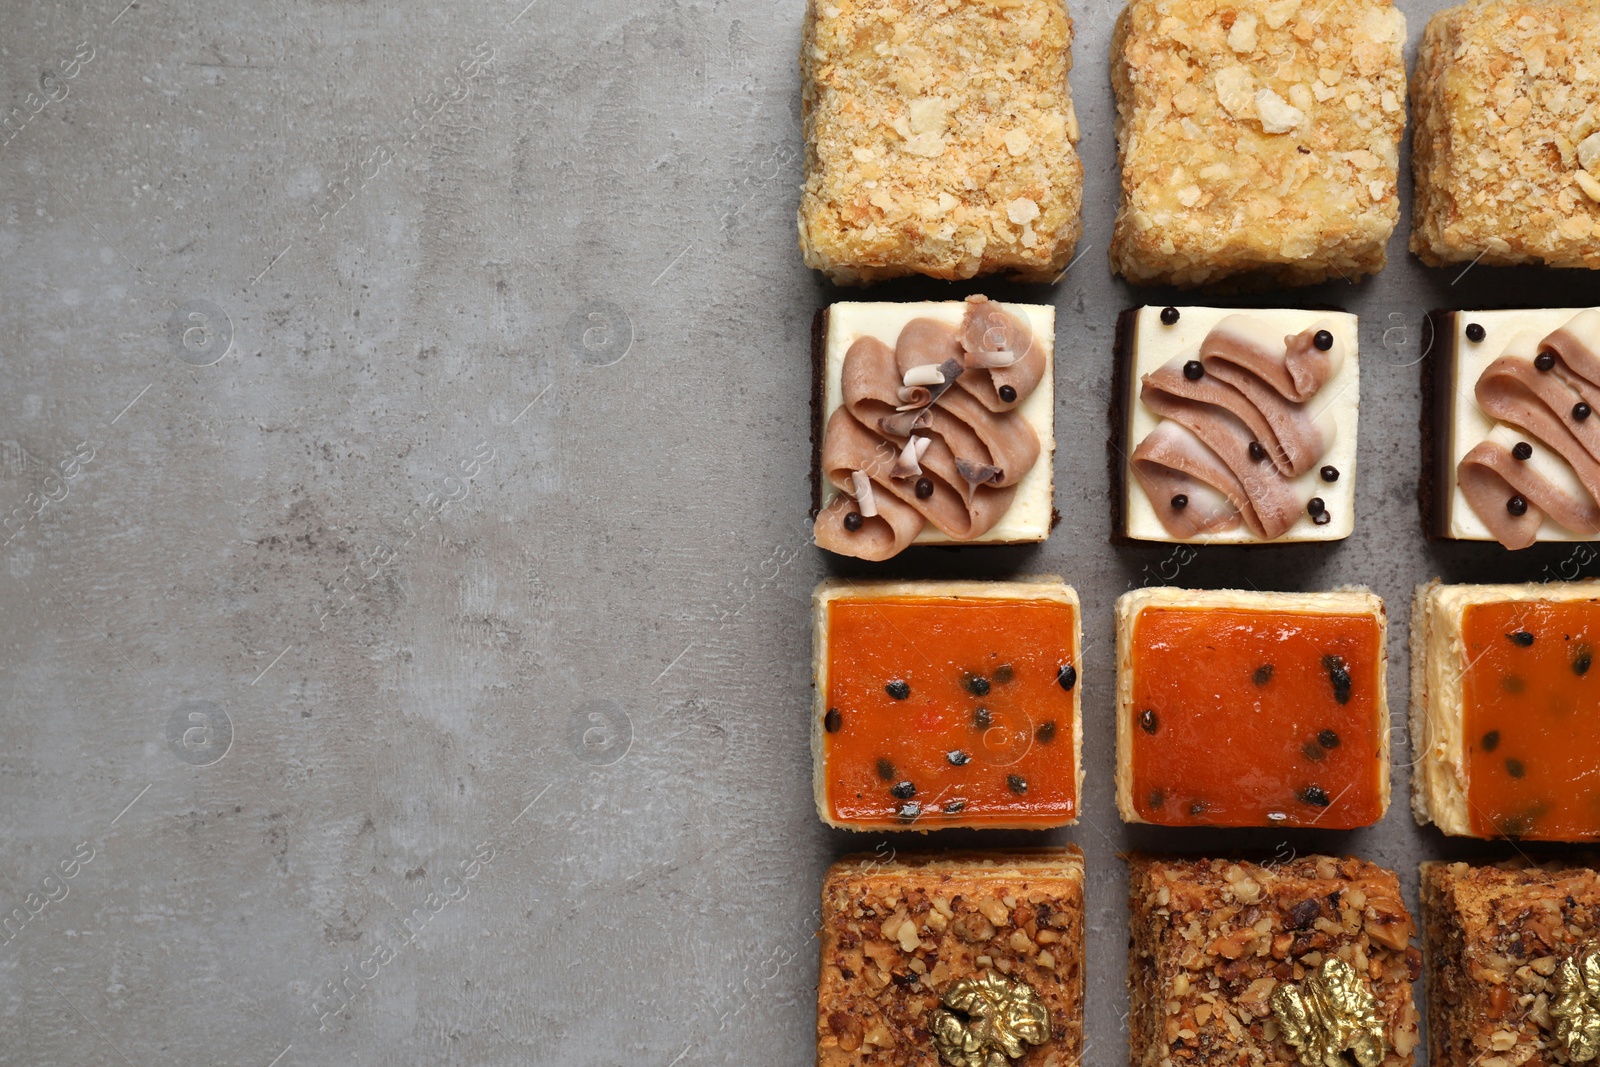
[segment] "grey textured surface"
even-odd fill
[[[0,579],[0,916],[21,913],[0,942],[0,1064],[614,1064],[805,1063],[812,1053],[815,893],[825,864],[848,849],[1037,841],[1023,833],[880,840],[824,830],[807,788],[808,591],[826,573],[984,576],[1059,571],[1082,592],[1086,614],[1086,821],[1041,838],[1082,843],[1091,868],[1089,1064],[1123,1063],[1124,847],[1349,849],[1400,866],[1414,895],[1416,858],[1466,852],[1409,823],[1404,743],[1396,747],[1398,802],[1380,827],[1355,834],[1133,834],[1117,823],[1110,784],[1113,598],[1141,581],[1308,589],[1364,581],[1390,600],[1394,721],[1403,721],[1408,589],[1423,578],[1540,578],[1572,552],[1425,547],[1414,507],[1421,315],[1429,306],[1594,302],[1592,277],[1423,270],[1394,237],[1391,267],[1374,281],[1259,300],[1340,303],[1363,315],[1364,376],[1357,534],[1336,547],[1202,551],[1180,568],[1168,549],[1109,546],[1103,442],[1114,312],[1169,295],[1131,291],[1106,273],[1116,173],[1106,55],[1115,4],[1077,4],[1076,88],[1087,173],[1085,254],[1057,287],[888,285],[888,297],[985,291],[1059,306],[1057,532],[1037,549],[918,550],[881,569],[823,557],[807,543],[807,328],[814,309],[838,295],[802,268],[796,247],[799,4],[589,2],[84,4],[14,0],[0,30],[0,103],[25,115],[0,137],[0,515],[8,515]],[[1405,2],[1413,51],[1432,2]]]

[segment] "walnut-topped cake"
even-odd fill
[[[1412,160],[1416,189],[1411,249],[1429,266],[1474,261],[1488,265],[1541,264],[1556,267],[1600,269],[1600,78],[1594,69],[1600,45],[1600,5],[1591,0],[1496,0],[1459,6],[1436,14],[1427,25],[1419,51],[1413,85],[1414,128]]]
[[[938,855],[856,855],[832,866],[823,885],[817,1031],[817,1067],[910,1067],[990,1067],[1070,1067],[1081,1062],[1083,1044],[1084,950],[1082,853],[1074,847],[998,853],[955,852]]]
[[[807,263],[841,284],[860,284],[913,273],[954,280],[1002,271],[1028,281],[1051,281],[1067,267],[1081,230],[1082,167],[1074,148],[1079,133],[1068,83],[1073,29],[1064,0],[1012,0],[967,4],[958,0],[810,0],[801,52],[805,177],[799,209],[800,244]]]
[[[1337,278],[1353,281],[1386,265],[1386,243],[1398,222],[1398,147],[1405,119],[1404,16],[1388,0],[1130,0],[1116,25],[1112,56],[1123,195],[1111,244],[1111,268],[1136,284],[1210,285],[1221,282],[1252,288],[1311,284]]]
[[[1420,974],[1421,956],[1410,942],[1415,930],[1393,872],[1358,859],[1311,856],[1264,864],[1215,859],[1154,858],[1131,857],[1130,1046],[1132,1067],[1218,1067],[1347,1063],[1364,1067],[1400,1067],[1412,1064],[1419,1037],[1411,984]]]
[[[1428,862],[1420,868],[1429,1015],[1429,1062],[1435,1067],[1530,1067],[1591,1062],[1600,1051],[1600,1006],[1587,987],[1600,970],[1600,873],[1584,866],[1511,864],[1477,867],[1462,863]]]

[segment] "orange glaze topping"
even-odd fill
[[[1059,826],[1075,818],[1077,798],[1074,707],[1077,678],[1075,609],[1058,602],[949,597],[941,598],[840,598],[829,604],[824,760],[827,804],[834,819],[864,827],[929,829],[972,825]]]
[[[1600,836],[1600,671],[1591,670],[1600,643],[1600,605],[1593,601],[1480,604],[1466,607],[1462,624],[1466,667],[1463,680],[1464,740],[1467,753],[1467,796],[1472,833],[1482,836],[1508,835],[1541,840],[1589,840]]]
[[[1133,626],[1132,802],[1141,819],[1163,825],[1360,827],[1380,818],[1380,729],[1376,710],[1380,628],[1371,615],[1328,615],[1218,609],[1149,607],[1138,613]]]

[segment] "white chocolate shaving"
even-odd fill
[[[905,372],[902,383],[907,387],[922,386],[930,386],[943,384],[945,380],[938,364],[926,364],[912,367]]]
[[[974,365],[979,368],[1006,368],[1012,366],[1019,358],[1016,352],[1006,349],[993,350],[995,351],[982,350],[972,353],[972,360]]]
[[[866,518],[876,517],[878,513],[876,506],[874,489],[870,477],[863,471],[853,471],[851,476],[854,494],[860,514]]]

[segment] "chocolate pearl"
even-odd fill
[[[1260,462],[1267,458],[1267,453],[1265,448],[1257,441],[1251,441],[1248,447],[1248,454],[1253,461]]]
[[[1580,401],[1573,406],[1572,413],[1573,417],[1578,421],[1586,420],[1593,411],[1587,403]]]
[[[1514,495],[1508,499],[1506,506],[1507,511],[1513,516],[1520,517],[1526,514],[1528,507],[1526,500],[1519,495]]]
[[[1016,774],[1010,774],[1007,778],[1007,786],[1014,794],[1021,795],[1026,794],[1029,785],[1023,776]]]
[[[972,695],[981,697],[989,694],[991,690],[991,683],[983,676],[969,673],[963,676],[962,685]]]
[[[896,815],[900,822],[909,823],[914,821],[921,815],[921,805],[915,801],[908,801],[897,809]]]
[[[1313,518],[1326,512],[1326,506],[1324,500],[1319,497],[1313,497],[1307,503],[1307,511]]]
[[[1204,371],[1203,364],[1197,360],[1190,360],[1185,363],[1183,370],[1184,377],[1190,381],[1199,381],[1204,375]]]
[[[1178,511],[1184,510],[1188,506],[1189,500],[1186,494],[1174,494],[1170,502],[1172,509]]]
[[[1572,664],[1572,669],[1575,674],[1580,677],[1586,674],[1592,665],[1592,651],[1588,645],[1580,645],[1576,648]]]
[[[1515,644],[1521,647],[1529,647],[1535,642],[1535,636],[1530,632],[1523,630],[1518,630],[1507,635],[1510,640]]]
[[[897,679],[889,682],[885,687],[885,691],[892,699],[899,700],[904,700],[908,698],[911,691],[908,683],[903,680]]]
[[[841,714],[837,708],[829,708],[825,714],[824,723],[826,732],[831,733],[836,733],[842,728],[842,718]]]
[[[1303,756],[1308,760],[1315,762],[1323,761],[1326,757],[1326,752],[1314,742],[1306,742],[1302,747],[1301,751]]]
[[[1176,324],[1180,318],[1180,311],[1175,307],[1166,307],[1160,313],[1160,321],[1165,325],[1171,326]]]
[[[917,791],[914,783],[908,780],[898,782],[891,787],[890,791],[893,796],[898,799],[907,800],[915,796]]]
[[[1017,394],[1016,388],[1008,384],[999,387],[998,392],[999,398],[1004,402],[1009,404],[1017,400]]]
[[[1321,467],[1320,476],[1323,481],[1329,483],[1338,482],[1340,475],[1339,469],[1331,465]]]
[[[1538,353],[1534,361],[1535,368],[1542,372],[1547,372],[1553,369],[1556,361],[1556,356],[1554,352],[1549,350],[1545,350]]]
[[[1252,673],[1252,680],[1255,686],[1260,687],[1264,687],[1270,682],[1274,675],[1275,669],[1273,664],[1268,663],[1260,666]]]
[[[1330,513],[1324,511],[1311,517],[1314,524],[1319,526],[1331,523],[1332,518]]]
[[[1034,733],[1037,741],[1043,744],[1047,744],[1053,741],[1057,732],[1057,723],[1053,720],[1049,720],[1039,725]]]
[[[1522,762],[1514,758],[1507,758],[1505,761],[1505,768],[1510,776],[1517,779],[1523,778],[1526,772]]]
[[[1341,739],[1337,732],[1331,729],[1325,729],[1320,731],[1317,737],[1318,744],[1325,749],[1334,749],[1339,747],[1341,743]]]
[[[880,779],[887,781],[893,780],[896,776],[894,764],[888,759],[880,757],[876,762],[875,770]]]
[[[1077,671],[1070,663],[1059,667],[1057,679],[1058,685],[1065,691],[1072,692],[1077,680]]]
[[[954,814],[962,812],[966,806],[966,801],[961,799],[953,799],[945,802],[942,806],[942,810],[948,814]]]
[[[953,766],[963,766],[970,762],[971,756],[967,753],[959,749],[950,751],[947,755],[947,761]]]
[[[992,723],[992,714],[988,708],[979,706],[973,713],[973,721],[975,726],[981,729],[988,729]]]
[[[846,530],[850,532],[858,532],[862,527],[864,523],[863,516],[858,512],[851,511],[847,514],[843,520],[843,524]]]
[[[991,676],[993,682],[997,684],[1008,684],[1013,681],[1015,672],[1013,666],[1009,664],[1002,664],[994,669]]]
[[[1317,350],[1326,352],[1332,349],[1334,342],[1334,338],[1330,331],[1324,330],[1320,330],[1313,336],[1313,345]]]
[[[914,489],[915,494],[918,499],[927,499],[932,496],[935,488],[931,479],[926,477],[922,477],[917,480]]]
[[[1465,329],[1465,334],[1469,341],[1476,343],[1480,343],[1485,339],[1486,335],[1485,329],[1481,324],[1475,323],[1469,323]]]
[[[1159,717],[1153,710],[1148,708],[1141,711],[1139,718],[1139,726],[1147,733],[1153,735],[1159,730]]]
[[[1532,457],[1533,450],[1531,445],[1527,442],[1518,442],[1513,448],[1511,452],[1514,459],[1520,461],[1525,461]]]
[[[1326,790],[1321,787],[1313,785],[1305,787],[1300,791],[1299,796],[1302,801],[1313,806],[1326,807],[1332,802]]]
[[[1501,680],[1501,686],[1508,693],[1514,695],[1518,695],[1524,692],[1526,687],[1525,680],[1519,676],[1515,675],[1506,675]]]
[[[1153,789],[1148,796],[1148,806],[1152,808],[1160,808],[1164,806],[1166,798],[1165,792],[1160,789]]]
[[[1498,746],[1500,742],[1500,733],[1496,730],[1491,730],[1484,735],[1481,741],[1481,747],[1484,752],[1493,752]]]

